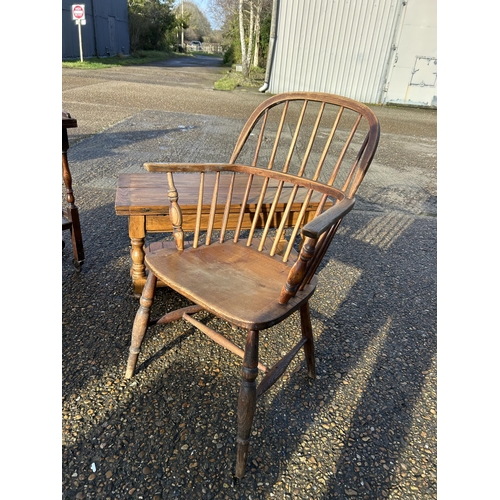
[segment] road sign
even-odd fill
[[[81,26],[86,24],[85,13],[85,4],[73,4],[72,7],[72,18],[75,22],[78,27],[79,40],[80,50],[80,59],[83,63],[83,48],[82,43]]]
[[[83,4],[76,4],[72,5],[72,20],[85,20],[85,5]]]

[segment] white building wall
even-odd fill
[[[416,83],[415,77],[429,72],[427,63],[436,50],[436,27],[435,0],[321,0],[279,0],[278,17],[274,55],[269,82],[269,92],[276,94],[289,91],[313,91],[334,93],[368,103],[405,102],[431,102],[422,95],[430,90]],[[409,80],[413,78],[409,91]]]

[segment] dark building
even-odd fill
[[[130,43],[128,21],[128,7],[127,0],[87,0],[81,3],[73,0],[62,0],[62,59],[80,59],[80,50],[78,28],[72,17],[72,5],[84,5],[86,24],[81,26],[83,58],[112,56],[119,54],[130,55]]]

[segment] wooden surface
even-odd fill
[[[203,246],[196,249],[188,248],[182,252],[177,252],[174,248],[151,253],[147,258],[148,262],[155,270],[157,277],[168,282],[169,286],[202,307],[235,325],[245,329],[258,330],[269,327],[281,321],[309,298],[315,288],[316,280],[284,305],[278,303],[277,299],[291,267],[277,259],[270,259],[267,253],[257,251],[255,247],[229,241],[222,244]],[[218,279],[214,288],[214,274]]]
[[[144,259],[147,252],[169,245],[169,242],[155,243],[145,248],[145,240],[148,233],[169,233],[173,230],[169,215],[170,211],[169,206],[167,174],[163,173],[150,173],[120,174],[115,199],[115,211],[117,215],[129,217],[128,231],[131,242],[131,276],[135,295],[140,294],[146,280],[146,269]],[[178,173],[173,175],[178,194],[178,201],[182,211],[184,230],[191,231],[195,229],[200,173]],[[253,219],[257,202],[264,179],[256,177],[252,186],[243,222],[242,229],[250,229]],[[224,218],[225,201],[229,187],[230,175],[220,175],[218,200],[214,223],[215,227],[220,227]],[[201,221],[201,229],[207,229],[209,220],[207,212],[210,205],[216,175],[206,175],[203,200],[204,212]],[[290,227],[295,223],[307,190],[300,187],[287,218],[285,227]],[[279,202],[276,207],[274,226],[279,224],[291,191],[290,187],[285,186],[282,190]],[[278,181],[271,178],[270,187],[266,193],[263,215],[269,211]],[[242,205],[234,203],[229,210],[228,229],[235,228]],[[320,194],[315,194],[308,206],[305,216],[306,223],[314,216],[320,198]],[[246,187],[246,180],[237,176],[233,192],[234,199],[240,199]],[[264,216],[260,214],[257,229],[264,225]]]
[[[119,174],[115,201],[115,210],[117,215],[169,215],[168,181],[165,173],[138,173],[136,174]],[[196,213],[200,178],[200,173],[178,173],[173,176],[179,196],[179,201],[184,216]],[[223,214],[231,175],[220,175],[217,211]],[[263,178],[254,178],[248,201],[248,210],[250,211],[255,208],[262,188]],[[203,198],[203,203],[206,207],[210,206],[215,179],[215,175],[207,176],[205,182],[205,188]],[[237,176],[234,187],[234,199],[240,199],[246,187],[246,179]],[[290,196],[291,186],[283,187],[277,210],[282,212]],[[271,189],[267,191],[264,203],[268,205],[272,202],[278,181],[272,179],[269,183]],[[296,197],[295,210],[299,210],[307,189],[301,188]],[[234,204],[230,210],[234,213],[239,213],[241,204]],[[312,200],[311,210],[316,209],[320,196],[316,195],[316,200]]]

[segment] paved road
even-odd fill
[[[63,103],[79,120],[79,128],[76,132],[75,137],[82,137],[102,130],[125,118],[146,110],[191,113],[245,119],[266,96],[255,91],[246,92],[243,99],[241,90],[232,93],[213,91],[213,84],[227,71],[218,63],[219,59],[203,56],[181,58],[145,66],[136,66],[117,68],[101,71],[90,70],[86,71],[66,69],[63,72]]]
[[[129,272],[130,261],[126,219],[114,214],[116,180],[120,172],[141,172],[143,161],[226,161],[243,122],[259,102],[268,97],[255,91],[216,92],[211,87],[223,70],[198,57],[178,60],[173,63],[95,71],[63,70],[63,107],[78,119],[79,128],[71,131],[69,156],[77,201],[81,212],[86,258],[81,274],[73,272],[69,243],[62,254],[63,326],[63,498],[224,498],[337,499],[436,499],[436,111],[374,107],[383,127],[378,153],[363,184],[356,209],[346,219],[319,277],[322,285],[311,304],[313,328],[317,335],[319,378],[312,384],[307,381],[301,359],[292,365],[290,373],[258,402],[251,467],[243,482],[233,483],[235,408],[239,379],[239,362],[180,323],[158,330],[146,339],[140,370],[133,381],[122,380],[132,324],[138,304],[132,293]],[[263,348],[270,355],[285,348],[283,340],[298,328],[292,319],[272,334],[264,335]],[[158,302],[183,303],[179,296],[162,290]],[[212,319],[211,326],[235,338],[241,334]]]

